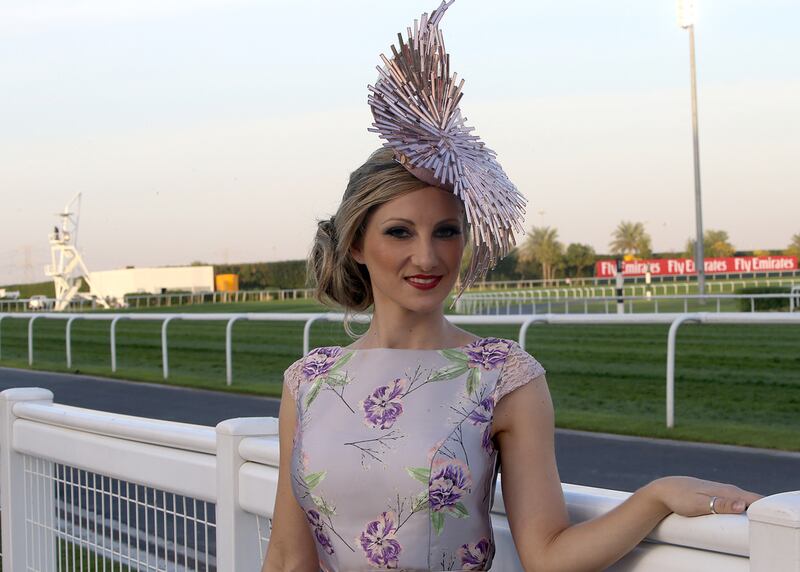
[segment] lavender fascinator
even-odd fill
[[[373,127],[368,130],[379,134],[384,146],[394,151],[396,160],[422,181],[452,192],[463,201],[473,240],[472,259],[458,295],[493,267],[515,246],[514,231],[521,232],[526,200],[510,180],[496,159],[496,153],[487,147],[466,123],[459,108],[464,80],[450,73],[450,58],[445,49],[442,33],[438,26],[446,10],[456,0],[444,0],[430,16],[426,13],[407,30],[408,42],[398,33],[399,47],[391,46],[392,58],[381,55],[384,66],[378,66],[379,76],[374,86],[370,85],[368,99],[374,118]]]

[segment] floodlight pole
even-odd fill
[[[690,51],[691,88],[694,175],[695,193],[696,230],[695,264],[698,278],[698,294],[705,295],[704,248],[702,214],[700,167],[698,121],[697,91],[695,53],[694,24],[694,0],[679,0],[678,6],[679,16],[679,23],[681,27],[688,30]]]

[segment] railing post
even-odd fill
[[[782,493],[763,498],[752,504],[748,509],[750,546],[750,572],[800,572],[800,491]]]
[[[28,327],[28,357],[29,365],[33,365],[33,326],[34,322],[39,316],[31,316],[29,320]]]
[[[71,326],[73,321],[79,318],[79,316],[72,316],[67,319],[65,336],[66,354],[66,367],[71,369],[72,365],[71,342]]]
[[[123,319],[126,319],[126,316],[117,316],[112,319],[110,326],[110,350],[111,366],[112,372],[116,372],[117,367],[116,352],[116,326],[117,322]]]
[[[245,462],[239,451],[239,445],[243,438],[257,436],[277,435],[278,431],[277,418],[235,418],[223,421],[216,425],[217,447],[217,482],[216,527],[217,540],[216,569],[226,571],[255,571],[260,569],[262,563],[256,515],[242,509],[239,502],[239,475],[241,467]]]
[[[310,332],[311,326],[315,321],[319,320],[323,317],[319,315],[308,319],[305,323],[303,333],[303,354],[304,356],[309,353],[310,349]]]
[[[1,332],[2,321],[6,316],[0,316],[0,330]],[[1,346],[2,346],[1,339],[2,339],[0,334],[0,359],[2,359]]]
[[[226,383],[229,387],[232,383],[232,328],[234,323],[244,317],[240,316],[231,318],[227,323],[226,328]]]
[[[12,388],[0,392],[0,505],[2,509],[0,524],[2,531],[2,568],[4,572],[25,572],[30,569],[27,562],[26,519],[25,471],[24,456],[13,449],[13,428],[16,417],[13,411],[14,404],[18,402],[36,402],[53,403],[53,392],[42,388]],[[38,555],[38,558],[55,563],[55,542],[52,546],[53,553],[49,555]]]
[[[168,347],[167,328],[169,323],[175,316],[170,316],[165,319],[162,325],[162,352],[163,374],[164,380],[168,379],[169,370],[168,363]]]
[[[688,321],[702,321],[698,315],[686,314],[675,319],[670,326],[668,334],[667,359],[666,388],[666,426],[670,428],[674,427],[674,383],[675,361],[676,343],[677,331],[681,324]]]

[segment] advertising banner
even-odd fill
[[[741,257],[707,258],[704,261],[705,274],[746,273],[785,271],[798,270],[798,258],[794,256],[747,256]],[[643,276],[649,270],[652,276],[663,275],[692,275],[697,273],[694,260],[686,258],[633,260],[623,262],[623,276]],[[612,277],[616,275],[616,258],[596,261],[595,272],[595,277]]]

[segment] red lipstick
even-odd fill
[[[418,274],[404,278],[412,286],[421,290],[429,290],[434,288],[438,285],[443,276]]]

